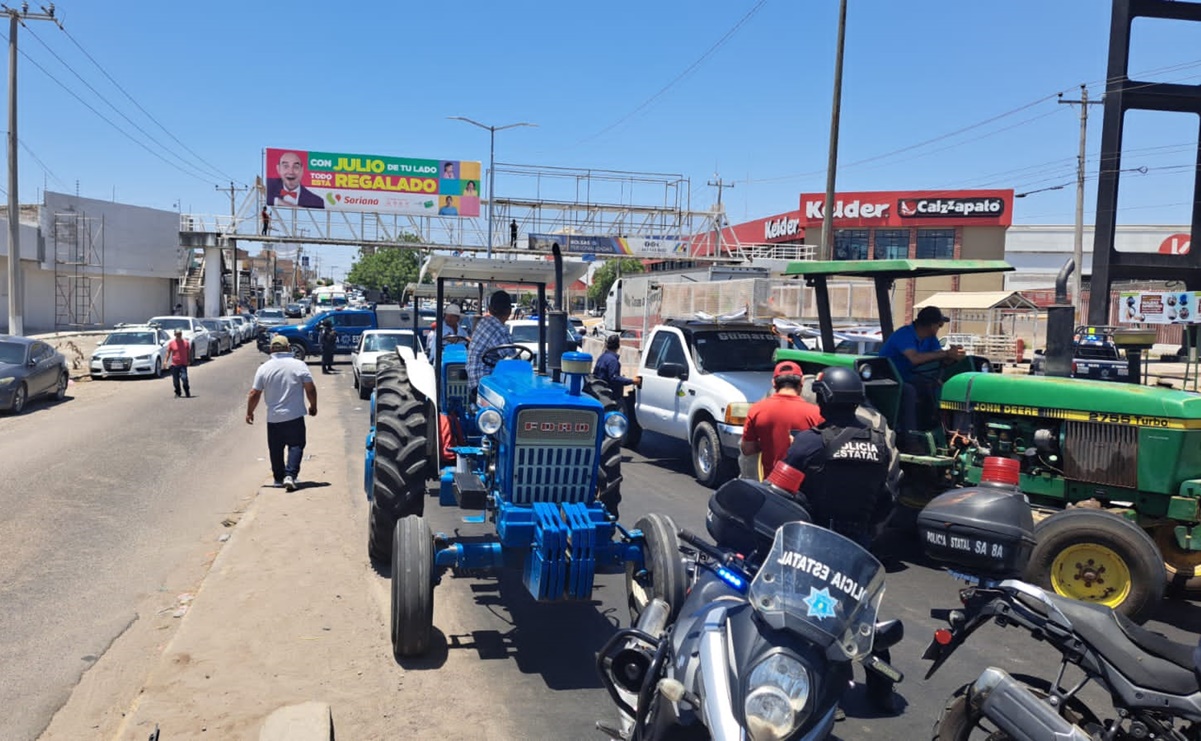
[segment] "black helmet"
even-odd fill
[[[813,383],[812,388],[817,397],[819,406],[824,409],[829,407],[853,409],[865,401],[864,385],[858,374],[849,368],[841,367],[831,367],[824,370]]]

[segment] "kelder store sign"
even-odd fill
[[[1012,222],[1013,190],[972,190],[968,191],[920,191],[912,192],[896,191],[839,193],[834,197],[833,222],[836,227],[887,227],[901,228],[919,226],[951,227],[956,226],[1009,226]],[[820,227],[823,221],[825,193],[813,193],[800,195],[800,227]]]

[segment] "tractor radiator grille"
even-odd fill
[[[468,388],[466,371],[464,364],[455,364],[446,366],[446,382],[445,389],[447,406],[457,411],[467,410],[468,404]]]
[[[515,451],[512,502],[519,505],[529,505],[536,502],[575,503],[586,503],[593,494],[594,447],[575,445],[561,446],[539,445],[518,445]]]
[[[1066,423],[1064,459],[1066,477],[1071,480],[1130,488],[1137,488],[1138,479],[1137,462],[1137,447],[1138,427],[1131,425],[1070,422]]]

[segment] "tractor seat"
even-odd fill
[[[1123,615],[1105,606],[1069,599],[1047,592],[1048,597],[1070,621],[1076,632],[1110,664],[1135,685],[1148,689],[1170,694],[1187,695],[1201,691],[1201,682],[1195,667],[1193,646],[1177,643],[1160,634],[1137,625]],[[1035,607],[1037,603],[1023,599],[1023,604]]]

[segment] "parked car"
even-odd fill
[[[237,320],[231,317],[218,317],[217,321],[221,323],[229,332],[231,336],[231,341],[234,348],[238,347],[242,341],[242,326]]]
[[[1116,381],[1125,382],[1129,380],[1129,365],[1120,348],[1113,343],[1112,327],[1082,327],[1077,329],[1073,339],[1073,350],[1070,378],[1085,378],[1101,381]],[[1042,350],[1036,350],[1029,372],[1030,375],[1045,375],[1045,356]]]
[[[157,316],[148,320],[147,325],[156,325],[173,336],[176,328],[182,330],[183,337],[190,342],[190,364],[203,359],[210,359],[215,356],[216,350],[209,331],[198,318],[175,316]]]
[[[217,319],[213,318],[200,319],[201,324],[209,331],[214,348],[212,355],[216,356],[231,352],[233,348],[233,341],[231,333],[224,323]]]
[[[282,309],[272,307],[261,309],[256,316],[256,322],[258,326],[258,334],[269,333],[273,328],[283,326],[288,324],[287,319]]]
[[[585,327],[582,319],[577,317],[569,317],[569,330],[573,333],[575,341],[578,343],[582,342],[585,330]]]
[[[376,367],[378,359],[381,355],[396,353],[399,348],[408,348],[410,352],[405,355],[409,358],[412,351],[413,330],[393,330],[367,330],[361,335],[358,343],[352,352],[351,360],[354,388],[358,389],[360,399],[368,399],[375,385]],[[422,355],[425,351],[419,338],[418,349]]]
[[[240,315],[226,315],[219,318],[223,320],[228,320],[232,328],[234,336],[234,343],[237,347],[252,338],[254,332],[253,321],[244,316]]]
[[[112,377],[145,375],[153,377],[161,377],[168,366],[168,352],[167,345],[172,337],[165,330],[147,325],[121,326],[115,331],[110,333],[92,354],[89,365],[90,377],[94,380]]]
[[[45,395],[53,396],[57,400],[64,398],[69,380],[68,366],[65,357],[45,342],[23,337],[0,335],[0,409],[5,409],[14,414],[21,414],[29,400]]]
[[[284,310],[286,318],[300,318],[304,316],[304,309],[302,305],[298,303],[290,303],[285,306]]]

